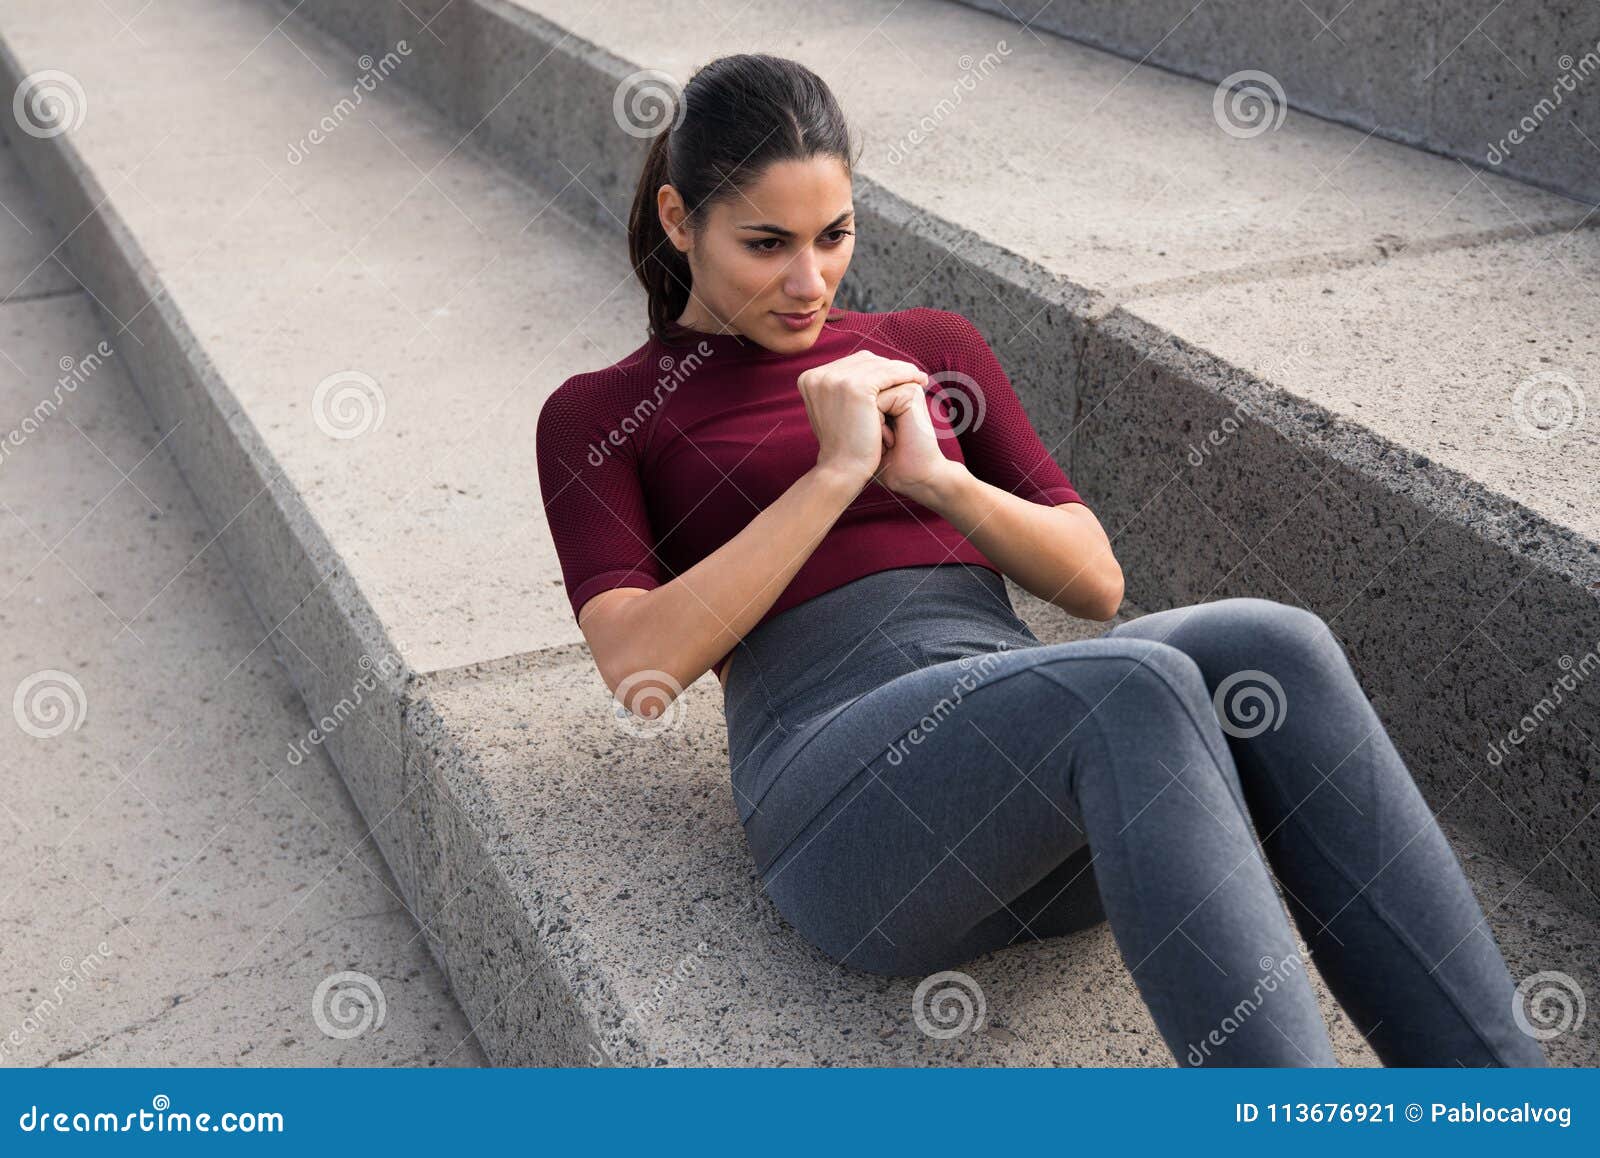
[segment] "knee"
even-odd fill
[[[1321,647],[1334,638],[1330,625],[1317,613],[1305,607],[1260,597],[1234,597],[1216,601],[1213,605],[1219,615],[1226,617],[1229,629],[1269,649],[1287,651],[1315,646]]]
[[[1219,601],[1226,616],[1226,636],[1248,642],[1248,650],[1234,649],[1233,656],[1237,669],[1218,676],[1214,695],[1215,707],[1224,731],[1235,737],[1251,737],[1267,730],[1276,731],[1286,721],[1289,698],[1332,680],[1351,676],[1352,670],[1342,646],[1326,621],[1316,611],[1268,599],[1246,597]]]

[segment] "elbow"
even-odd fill
[[[579,623],[598,674],[615,701],[635,717],[646,720],[659,720],[686,688],[675,672],[680,665],[663,656],[657,640],[640,625],[638,605],[646,596],[637,594],[627,598],[612,598]]]
[[[615,700],[633,716],[643,720],[654,721],[663,717],[677,698],[683,694],[684,686],[669,673],[656,668],[637,668],[622,672],[602,669],[602,678]]]
[[[633,716],[645,720],[660,720],[685,689],[684,684],[671,672],[662,668],[660,659],[644,656],[632,650],[626,653],[596,659],[596,665],[603,681],[615,700]]]
[[[1100,597],[1096,602],[1094,612],[1088,617],[1102,622],[1114,619],[1119,612],[1124,598],[1124,579],[1120,566],[1113,560],[1110,565],[1110,571],[1100,586]]]
[[[1070,599],[1064,592],[1049,601],[1077,618],[1103,622],[1111,620],[1119,613],[1123,597],[1124,585],[1120,568],[1113,563],[1109,574],[1097,577],[1094,581],[1080,583],[1074,587]]]
[[[1071,605],[1060,600],[1052,600],[1075,616],[1105,622],[1115,618],[1120,610],[1124,595],[1124,577],[1111,545],[1098,521],[1085,505],[1065,504],[1056,509],[1069,513],[1076,537],[1069,539],[1068,557],[1061,566],[1073,576],[1075,595]]]

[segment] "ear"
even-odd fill
[[[687,219],[686,208],[680,195],[671,183],[665,183],[657,190],[657,201],[658,215],[664,232],[678,250],[685,253],[691,249],[693,241]]]

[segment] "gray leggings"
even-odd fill
[[[1311,611],[1261,598],[1231,598],[1161,611],[1119,625],[1099,638],[1043,645],[1014,613],[1002,577],[987,568],[956,563],[877,571],[762,622],[737,648],[725,697],[733,787],[747,839],[768,896],[798,933],[836,963],[877,974],[918,975],[954,967],[995,949],[1073,932],[1104,921],[1178,1065],[1337,1066],[1272,873],[1327,985],[1387,1066],[1546,1066],[1541,1044],[1516,1026],[1513,981],[1459,864],[1324,620]]]

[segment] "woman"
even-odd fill
[[[836,963],[882,974],[927,974],[1019,941],[1061,935],[1104,920],[1179,1065],[1336,1065],[1269,863],[1329,985],[1387,1065],[1546,1065],[1539,1043],[1515,1027],[1512,981],[1459,865],[1325,623],[1313,612],[1265,599],[1231,597],[1125,621],[1099,638],[1044,645],[1014,613],[1002,575],[1081,618],[1112,620],[1122,599],[1123,577],[1102,527],[1041,442],[987,343],[960,313],[923,307],[869,314],[832,308],[853,251],[850,134],[828,86],[795,61],[738,54],[705,65],[685,87],[680,121],[652,142],[629,222],[632,259],[648,293],[650,339],[615,365],[568,379],[543,406],[537,436],[541,488],[571,605],[608,687],[640,716],[712,668],[722,682],[738,811],[767,894],[795,929]]]

